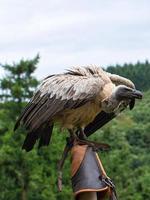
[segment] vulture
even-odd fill
[[[91,134],[96,130],[114,117],[129,105],[130,109],[134,108],[135,99],[142,99],[142,93],[135,89],[133,82],[123,77],[106,72],[101,67],[93,66],[79,67],[74,67],[61,74],[57,74],[51,75],[44,79],[16,122],[14,129],[15,131],[21,124],[27,129],[27,135],[22,148],[29,152],[32,149],[37,140],[39,140],[39,147],[49,144],[53,129],[54,124],[59,124],[62,129],[67,129],[70,135],[74,137],[78,137],[83,139],[87,136]]]

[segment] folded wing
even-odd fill
[[[89,77],[83,76],[74,76],[70,74],[63,74],[61,75],[54,75],[49,77],[44,80],[33,97],[27,105],[21,115],[17,121],[14,129],[17,129],[20,124],[24,125],[27,130],[28,130],[28,134],[24,144],[23,148],[30,150],[33,146],[35,144],[36,140],[40,138],[41,140],[40,146],[49,143],[50,139],[47,129],[51,129],[50,135],[52,133],[53,121],[53,117],[64,110],[70,108],[68,109],[76,108],[95,98],[99,93],[104,83],[99,77],[95,77],[93,76]],[[44,131],[47,135],[43,137]],[[48,138],[45,141],[44,138]],[[44,139],[42,143],[42,138]]]

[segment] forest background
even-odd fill
[[[57,192],[56,182],[57,176],[57,162],[59,159],[65,144],[66,133],[61,134],[57,126],[55,128],[50,146],[39,149],[36,146],[31,152],[27,153],[21,149],[26,132],[22,129],[21,129],[14,133],[13,130],[14,124],[18,116],[25,105],[32,95],[39,82],[34,75],[38,63],[40,59],[38,55],[36,57],[30,60],[22,60],[12,65],[6,64],[2,64],[0,68],[4,70],[5,74],[0,81],[0,200],[65,200],[73,199],[69,172],[70,170],[70,163],[68,158],[64,168],[63,177],[63,191],[60,193]],[[132,80],[135,84],[137,89],[144,91],[144,97],[142,101],[137,101],[134,109],[132,112],[128,110],[122,113],[116,118],[92,135],[90,138],[94,140],[105,142],[110,144],[112,148],[110,152],[104,153],[99,153],[101,159],[107,173],[114,181],[117,187],[119,199],[124,200],[150,200],[150,158],[149,154],[150,150],[150,63],[146,60],[144,63],[138,62],[135,64],[128,64],[112,66],[107,67],[107,71],[124,76]]]

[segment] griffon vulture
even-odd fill
[[[14,129],[16,130],[20,124],[25,126],[28,132],[22,148],[29,152],[32,149],[37,139],[39,139],[39,147],[43,145],[49,145],[54,123],[59,123],[62,128],[68,129],[69,133],[74,136],[81,135],[83,139],[84,135],[85,137],[84,130],[86,126],[86,134],[88,135],[92,133],[91,127],[90,123],[94,120],[97,115],[101,115],[98,117],[101,119],[103,124],[103,114],[107,119],[107,114],[111,116],[125,108],[128,104],[132,110],[135,99],[142,99],[142,93],[136,90],[134,84],[129,80],[125,78],[105,72],[103,69],[95,66],[89,66],[87,67],[76,67],[69,70],[62,74],[51,75],[44,79],[32,98],[25,108],[21,115],[17,121]],[[101,124],[101,121],[98,122]]]

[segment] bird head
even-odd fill
[[[124,103],[129,104],[130,110],[133,109],[133,108],[135,104],[135,99],[142,99],[143,96],[141,92],[135,89],[128,87],[124,85],[120,85],[116,87],[110,96],[102,101],[102,109],[106,112],[110,113],[111,112],[115,112],[113,111],[117,110],[121,103]]]
[[[116,99],[118,99],[120,101],[124,101],[128,102],[130,110],[134,108],[135,103],[135,99],[142,99],[143,96],[142,93],[134,88],[131,88],[124,85],[119,85],[121,86],[117,86],[116,89],[115,93]]]
[[[135,99],[142,99],[143,96],[141,92],[135,89],[128,87],[124,85],[119,85],[121,86],[117,86],[115,89],[115,90],[112,95],[114,95],[116,99],[122,101],[120,100],[125,100],[132,99],[130,100]]]

